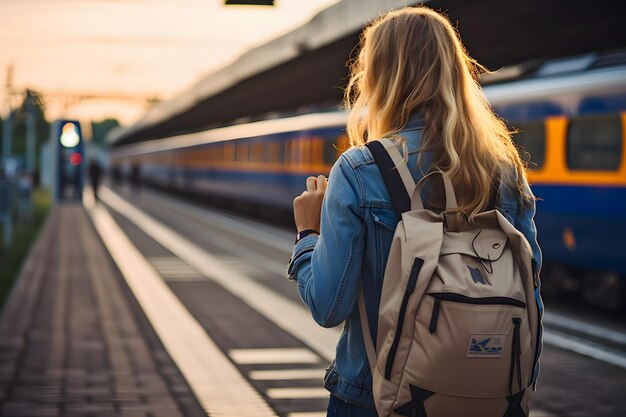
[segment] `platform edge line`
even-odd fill
[[[237,417],[243,415],[254,415],[276,417],[275,413],[261,396],[251,385],[213,341],[182,303],[164,282],[149,262],[131,242],[105,208],[98,205],[89,209],[90,216],[100,236],[138,302],[170,355],[184,376],[202,407],[211,416]]]
[[[223,263],[214,255],[206,251],[183,237],[148,214],[144,213],[109,189],[105,188],[101,191],[102,200],[114,210],[143,230],[146,234],[197,270],[243,301],[275,324],[300,340],[328,361],[332,360],[335,356],[335,346],[341,332],[339,328],[329,329],[323,328],[315,324],[308,311],[303,305],[299,305],[243,274],[229,267]],[[285,285],[291,284],[285,279]]]

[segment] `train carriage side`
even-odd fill
[[[343,131],[340,127],[326,127],[326,128],[276,133],[248,138],[240,138],[208,144],[184,150],[181,155],[180,163],[176,164],[178,191],[192,192],[198,196],[211,196],[211,198],[227,200],[240,206],[247,205],[254,207],[269,207],[290,210],[294,197],[301,193],[302,185],[309,175],[328,174],[331,166],[337,156],[337,151],[334,146]]]
[[[551,280],[559,280],[558,286],[582,291],[584,298],[593,303],[616,308],[622,305],[626,287],[626,151],[626,67],[580,73],[576,82],[555,90],[546,89],[545,94],[539,94],[520,100],[507,101],[506,94],[496,94],[495,109],[514,128],[521,132],[513,137],[529,160],[531,171],[529,177],[532,189],[538,199],[536,220],[539,241],[548,270],[544,276]],[[525,91],[533,91],[532,81],[525,81]]]
[[[226,134],[213,134],[209,131],[158,140],[150,144],[143,144],[121,147],[113,157],[115,164],[129,166],[140,165],[143,182],[200,200],[226,205],[254,214],[258,210],[273,212],[279,217],[285,218],[285,213],[291,210],[293,198],[302,192],[302,186],[308,176],[322,174],[327,175],[342,149],[339,145],[346,143],[344,112],[299,116],[288,119],[257,122],[253,124],[225,128]],[[250,130],[262,132],[259,134],[250,134]]]

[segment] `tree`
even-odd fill
[[[111,130],[120,126],[119,122],[115,119],[106,119],[99,122],[92,122],[92,143],[101,146],[107,147],[108,145],[105,141],[106,134]]]
[[[38,170],[39,164],[39,151],[43,142],[47,140],[49,135],[50,126],[49,122],[45,119],[45,106],[41,94],[31,90],[26,90],[24,94],[22,102],[13,112],[12,156],[18,159],[19,163],[23,166],[26,152],[26,123],[28,106],[32,106],[31,108],[35,116],[36,131],[35,136],[35,169]]]

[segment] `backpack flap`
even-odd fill
[[[508,241],[507,235],[500,230],[496,229],[484,229],[482,230],[472,230],[461,232],[452,232],[447,229],[444,233],[447,238],[442,244],[441,255],[447,255],[455,253],[466,255],[486,261],[496,261],[501,258]]]
[[[472,248],[476,256],[486,261],[495,261],[501,258],[508,239],[507,235],[500,230],[496,229],[481,229],[472,242]]]
[[[525,300],[526,296],[524,285],[520,275],[512,248],[508,243],[508,237],[501,229],[483,229],[456,233],[445,231],[439,259],[437,273],[438,279],[431,282],[428,292],[458,292],[473,297],[488,297],[505,295],[520,300]]]

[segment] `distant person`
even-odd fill
[[[94,198],[97,202],[98,198],[98,189],[100,182],[102,173],[102,169],[96,158],[90,160],[89,167],[88,167],[91,184]]]
[[[122,176],[121,171],[119,165],[114,165],[111,169],[111,176],[113,183],[116,187],[120,185]]]
[[[136,162],[132,164],[131,169],[131,178],[130,176],[132,191],[136,193],[140,192],[141,182],[141,175],[140,164]]]
[[[307,178],[305,191],[293,203],[297,237],[288,268],[289,279],[296,280],[298,292],[317,323],[325,327],[344,326],[336,348],[336,357],[326,371],[324,386],[330,393],[327,417],[377,417],[377,408],[385,410],[393,406],[395,415],[415,416],[525,416],[524,408],[528,397],[520,398],[536,376],[538,368],[528,367],[520,371],[515,329],[520,321],[502,316],[502,328],[486,355],[476,360],[477,366],[499,366],[498,371],[506,369],[509,390],[504,389],[507,377],[498,379],[498,403],[490,408],[468,407],[464,397],[446,396],[441,384],[455,384],[455,370],[443,364],[436,378],[420,382],[420,370],[399,375],[391,373],[404,365],[393,362],[395,355],[413,344],[412,329],[399,328],[393,340],[373,346],[374,340],[364,341],[363,321],[375,339],[378,330],[396,328],[378,317],[393,317],[393,311],[378,311],[381,298],[389,301],[388,293],[382,294],[384,276],[388,260],[395,266],[400,259],[388,259],[399,217],[379,169],[370,149],[381,148],[378,139],[390,138],[390,150],[398,153],[404,177],[396,186],[406,195],[408,186],[419,181],[430,171],[441,170],[451,182],[456,195],[455,224],[465,221],[469,224],[481,214],[494,209],[525,237],[532,250],[537,273],[542,265],[534,221],[535,201],[526,179],[526,171],[504,122],[493,113],[477,81],[478,71],[484,69],[467,54],[454,27],[446,17],[425,6],[389,12],[364,29],[358,58],[352,66],[345,101],[350,110],[347,127],[351,147],[343,153],[331,170],[328,180],[323,176]],[[472,285],[490,287],[483,277],[490,277],[489,264],[477,262],[457,272]],[[471,299],[465,304],[445,301],[439,321],[451,326],[451,311],[468,309]],[[423,190],[432,216],[437,216],[441,193],[434,186]],[[429,271],[419,275],[420,259],[414,258],[414,269],[403,270],[404,276],[411,275],[423,291]],[[420,336],[426,344],[442,333],[433,334],[439,310],[433,307],[429,329]],[[395,402],[375,403],[374,393],[384,391],[400,393]],[[463,346],[458,354],[458,362],[466,359],[466,350],[474,347],[469,334],[463,333]],[[428,242],[438,240],[437,227],[432,227],[432,236],[423,235],[423,253],[431,247]],[[542,309],[537,276],[533,296],[537,311]],[[359,292],[363,293],[366,320],[360,320]],[[491,342],[491,336],[478,334],[473,337],[482,341],[477,350]],[[476,379],[476,386],[494,384],[488,372],[483,379]],[[376,368],[378,385],[374,388],[368,355]],[[396,318],[407,305],[402,297],[397,297]],[[376,354],[388,355],[385,363],[374,363]],[[407,284],[404,299],[409,300],[413,288]],[[424,210],[407,213],[407,217],[427,214]],[[511,280],[510,286],[515,278],[512,273],[498,278]],[[516,346],[518,370],[513,365],[516,357],[511,346]],[[494,250],[503,245],[495,243],[487,247]],[[506,366],[501,353],[504,348],[507,353]],[[439,357],[433,355],[423,360],[437,361]],[[441,344],[450,343],[450,339],[442,338]],[[424,297],[423,302],[439,303]]]

